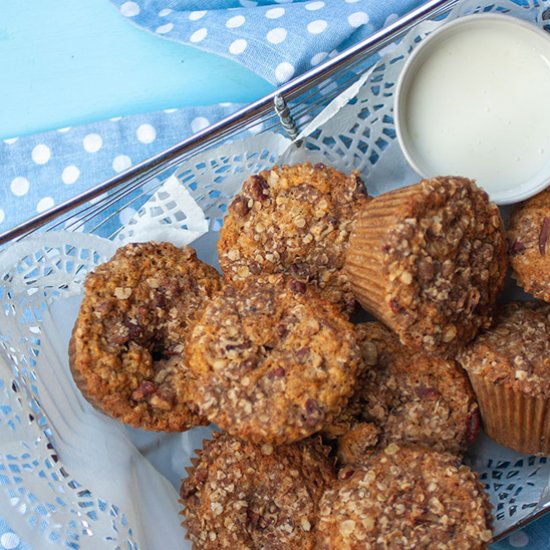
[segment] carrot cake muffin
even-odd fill
[[[468,179],[459,177],[438,177],[376,197],[363,206],[358,213],[347,251],[346,268],[356,297],[363,306],[396,332],[405,345],[425,351],[451,355],[464,344],[473,339],[480,329],[489,327],[497,298],[502,288],[506,271],[506,254],[503,223],[497,206],[490,202],[487,194]]]
[[[517,207],[511,216],[508,233],[510,263],[512,268],[512,274],[519,286],[536,297],[549,302],[550,298],[550,245],[548,241],[550,234],[550,187]]]
[[[193,325],[186,342],[186,359],[196,390],[194,397],[204,415],[229,433],[248,440],[281,444],[298,440],[320,430],[345,404],[354,387],[360,363],[360,353],[353,328],[336,306],[321,299],[314,290],[303,282],[285,278],[281,274],[249,279],[239,286],[226,285],[204,308],[200,319]]]
[[[348,176],[323,164],[304,163],[291,166],[275,166],[250,177],[244,183],[241,192],[237,194],[229,206],[220,235],[218,250],[220,264],[225,275],[231,279],[240,280],[262,273],[285,272],[300,281],[314,284],[328,301],[342,305],[348,310],[353,310],[355,303],[347,278],[343,271],[344,256],[356,209],[367,201],[366,191],[363,183],[356,173]]]
[[[448,360],[408,349],[401,345],[396,335],[379,323],[356,324],[357,335],[366,367],[360,376],[356,389],[346,408],[324,434],[337,438],[337,451],[340,462],[345,464],[359,462],[369,453],[392,442],[415,443],[440,451],[462,454],[477,436],[479,425],[479,416],[477,404],[466,374],[454,360]]]
[[[539,302],[515,302],[503,306],[498,312],[493,327],[480,335],[470,346],[459,355],[459,360],[467,371],[478,399],[485,430],[487,434],[501,444],[526,454],[550,455],[550,305]]]
[[[193,543],[193,549],[211,550],[227,548],[234,549],[306,550],[314,549],[314,531],[318,515],[318,504],[326,487],[334,481],[334,475],[325,449],[318,440],[309,440],[275,448],[267,444],[261,446],[241,441],[227,434],[215,434],[213,440],[205,442],[182,484],[180,493],[187,536]]]
[[[190,321],[215,291],[220,288],[220,279],[216,270],[197,259],[195,252],[191,247],[178,248],[171,244],[151,242],[127,245],[119,249],[111,260],[101,265],[85,279],[84,297],[70,342],[70,365],[76,382],[85,397],[94,405],[109,415],[133,426],[151,430],[168,431],[181,431],[206,422],[196,411],[196,406],[189,402],[187,372],[183,363],[184,339]]]
[[[322,497],[317,532],[317,549],[322,550],[361,550],[371,548],[416,548],[470,550],[485,549],[491,538],[490,521],[490,504],[476,475],[453,455],[417,447],[402,447],[391,443],[384,451],[370,458],[367,464],[356,469],[346,468],[341,471],[338,482],[328,489]]]

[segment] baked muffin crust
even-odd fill
[[[195,251],[189,247],[178,248],[170,243],[149,243],[127,244],[117,251],[111,260],[101,265],[85,279],[84,297],[71,339],[70,362],[75,381],[88,400],[109,415],[133,426],[151,430],[180,431],[207,421],[197,413],[197,407],[189,401],[187,372],[183,364],[184,340],[190,321],[214,292],[220,288],[220,278],[216,270],[197,259]]]
[[[183,524],[187,529],[187,535],[193,542],[193,548],[204,550],[227,548],[239,549],[310,550],[314,549],[314,532],[318,515],[318,504],[324,490],[334,479],[334,474],[325,449],[318,440],[308,440],[275,448],[269,445],[260,446],[245,442],[225,434],[215,434],[213,440],[204,442],[204,448],[199,452],[192,468],[188,469],[188,478],[183,480],[180,493],[186,519]]]
[[[239,287],[228,285],[207,304],[188,336],[186,346],[187,363],[194,380],[194,397],[204,415],[230,433],[247,440],[283,444],[301,439],[321,429],[345,404],[353,389],[360,364],[360,354],[353,328],[335,306],[321,299],[314,290],[303,283],[280,275],[273,275],[261,278],[250,278]]]
[[[416,548],[469,550],[486,548],[492,536],[489,528],[490,510],[488,500],[476,475],[466,466],[462,465],[453,455],[415,447],[402,447],[391,443],[384,451],[370,458],[367,464],[357,469],[345,468],[340,473],[338,482],[326,491],[321,501],[317,540],[319,550],[357,550],[387,548]]]
[[[298,280],[315,285],[326,300],[352,310],[356,304],[343,269],[345,252],[356,209],[367,200],[364,184],[355,172],[350,177],[323,164],[303,163],[291,166],[275,166],[250,177],[244,183],[241,192],[236,195],[230,205],[221,230],[218,245],[219,262],[225,275],[232,280],[242,280],[261,273],[286,273]]]
[[[517,207],[511,217],[508,232],[509,253],[513,276],[520,287],[534,296],[545,301],[550,301],[550,244],[548,240],[550,236],[550,189],[547,189]]]
[[[450,356],[466,343],[474,338],[478,331],[489,326],[498,295],[502,288],[506,271],[506,259],[503,223],[496,205],[490,202],[486,193],[477,187],[472,180],[459,177],[437,177],[374,198],[358,212],[347,253],[346,266],[355,295],[365,308],[398,333],[402,343],[412,348]]]

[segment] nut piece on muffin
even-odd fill
[[[337,452],[340,463],[349,464],[360,462],[370,453],[392,442],[418,444],[439,451],[461,455],[476,438],[479,428],[479,414],[477,404],[466,374],[455,361],[415,352],[401,345],[396,335],[379,323],[364,323],[355,326],[366,367],[360,376],[355,391],[344,410],[323,433],[330,438],[337,438]]]
[[[220,277],[216,270],[200,261],[191,247],[178,248],[171,244],[151,242],[127,245],[117,250],[113,258],[88,275],[84,287],[84,297],[72,335],[70,346],[70,366],[76,383],[83,394],[92,404],[107,414],[135,427],[161,431],[182,431],[208,422],[198,414],[196,405],[189,401],[187,371],[183,363],[184,340],[190,322],[214,293],[220,289]]]
[[[449,355],[474,338],[478,331],[489,326],[497,298],[502,288],[506,271],[506,252],[503,223],[497,206],[490,202],[487,194],[468,179],[459,177],[437,177],[375,197],[358,212],[347,253],[346,268],[355,296],[364,307],[398,334],[403,344],[427,352]]]
[[[296,441],[320,430],[346,403],[353,390],[361,363],[354,329],[337,307],[321,299],[313,289],[302,282],[286,278],[279,274],[250,279],[238,286],[227,285],[204,308],[201,316],[190,330],[186,343],[186,361],[196,389],[194,396],[202,414],[231,434],[253,442],[279,444]]]
[[[468,373],[478,400],[485,430],[489,436],[501,444],[526,454],[550,455],[550,305],[539,302],[515,302],[502,306],[497,313],[494,326],[477,337],[473,343],[457,357]]]
[[[520,287],[537,298],[550,302],[550,244],[548,240],[550,236],[550,187],[518,206],[514,211],[511,217],[508,231],[509,253],[512,275]]]
[[[489,502],[476,475],[453,455],[416,447],[402,447],[391,443],[384,451],[371,457],[367,463],[356,469],[347,467],[341,470],[338,482],[326,491],[320,503],[320,514],[317,530],[317,549],[322,550],[362,550],[366,548],[416,548],[470,550],[486,548],[491,539]]]
[[[241,192],[237,194],[229,206],[220,235],[218,246],[219,261],[225,276],[233,280],[242,280],[261,273],[286,273],[300,281],[315,285],[327,301],[339,304],[349,311],[353,310],[355,303],[346,275],[343,270],[345,252],[356,209],[368,201],[363,183],[356,173],[348,176],[323,164],[304,163],[290,166],[277,166],[249,177],[244,183]]]
[[[209,550],[228,548],[237,550],[242,548],[280,550],[312,550],[314,546],[314,531],[318,515],[318,504],[326,487],[334,481],[334,473],[327,456],[328,452],[318,440],[308,440],[275,448],[267,444],[262,446],[247,443],[226,434],[215,434],[213,440],[205,441],[204,447],[193,461],[193,467],[188,469],[188,478],[183,480],[180,492],[188,538],[192,540],[194,549]]]

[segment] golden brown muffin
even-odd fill
[[[84,297],[71,339],[70,350],[70,365],[75,381],[86,398],[105,413],[130,425],[150,430],[169,431],[181,431],[206,422],[197,412],[195,405],[189,401],[187,372],[183,363],[184,339],[190,321],[215,291],[220,289],[220,278],[215,269],[198,260],[194,250],[189,247],[178,248],[168,243],[151,243],[127,244],[119,249],[111,260],[101,265],[85,279]]]
[[[490,504],[476,475],[453,455],[417,447],[402,447],[391,443],[384,451],[370,458],[367,464],[356,469],[346,468],[341,471],[338,482],[326,491],[320,503],[320,515],[317,530],[317,549],[322,550],[350,550],[407,548],[468,550],[485,549],[491,538],[490,523]]]
[[[510,264],[512,268],[512,274],[519,286],[536,297],[548,302],[550,298],[550,242],[547,247],[547,242],[550,235],[550,190],[549,188],[516,207],[511,217],[508,233]]]
[[[323,164],[304,163],[291,166],[277,166],[250,177],[244,182],[242,190],[231,202],[220,235],[218,250],[220,264],[226,277],[235,280],[242,280],[252,275],[284,272],[301,281],[314,284],[326,300],[339,304],[351,311],[356,305],[346,276],[342,270],[345,252],[356,209],[367,201],[365,186],[356,173],[348,176]]]
[[[413,351],[401,345],[396,335],[379,323],[363,323],[355,326],[366,368],[361,374],[355,391],[344,410],[329,429],[324,431],[325,435],[338,437],[337,454],[341,463],[348,464],[362,461],[366,455],[392,442],[418,444],[440,451],[450,452],[460,456],[475,439],[479,428],[479,416],[477,404],[466,374],[455,361],[440,358]]]
[[[486,433],[501,444],[523,453],[532,454],[550,455],[550,305],[538,302],[515,302],[503,306],[498,312],[493,327],[480,335],[470,346],[459,355],[459,360],[468,373],[478,400]]]
[[[489,326],[497,298],[502,288],[506,271],[506,256],[503,224],[497,206],[490,202],[486,193],[477,187],[473,181],[458,177],[438,177],[376,197],[363,206],[358,214],[347,252],[346,266],[355,296],[364,307],[398,334],[403,344],[416,349],[450,356],[459,348],[474,338],[478,331]]]
[[[188,471],[189,477],[182,482],[180,494],[186,519],[183,524],[187,529],[187,536],[192,540],[194,549],[209,550],[229,548],[234,549],[309,550],[314,549],[314,531],[318,515],[318,503],[326,487],[334,481],[334,474],[325,449],[318,440],[308,440],[275,448],[268,445],[260,446],[244,442],[226,434],[215,434],[213,440],[207,441]]]
[[[202,413],[226,431],[247,440],[283,444],[301,439],[321,429],[345,404],[353,389],[360,364],[360,354],[353,328],[335,306],[321,299],[314,290],[303,283],[280,275],[272,275],[261,278],[251,278],[238,287],[228,285],[204,307],[202,314],[189,333],[186,345],[186,360],[196,388],[195,399]]]

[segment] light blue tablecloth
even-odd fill
[[[327,0],[323,1],[283,0],[135,0],[111,0],[124,18],[159,37],[182,42],[234,59],[276,85],[284,82],[385,25],[421,2],[417,0]],[[97,183],[160,151],[235,110],[238,105],[226,104],[215,106],[172,110],[100,121],[80,127],[60,129],[41,134],[9,139],[0,144],[0,232],[71,197]],[[550,517],[494,546],[501,549],[526,547],[540,549],[550,549]],[[0,516],[0,550],[23,550],[28,548]],[[131,215],[131,210],[120,213],[122,223]]]

